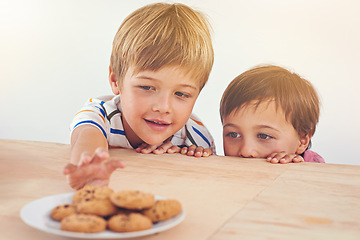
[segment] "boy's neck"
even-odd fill
[[[121,120],[123,124],[125,135],[129,142],[131,146],[135,149],[143,143],[144,143],[144,141],[138,137],[132,129],[128,124],[125,118],[121,114]]]

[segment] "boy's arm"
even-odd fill
[[[71,136],[71,146],[72,146],[70,159],[70,163],[74,164],[78,164],[80,160],[82,153],[87,153],[93,155],[96,149],[100,147],[107,150],[108,148],[108,144],[106,139],[102,133],[95,126],[89,125],[83,125],[74,129]]]
[[[107,140],[104,136],[96,127],[89,125],[84,125],[76,128],[72,133],[71,142],[72,147],[70,163],[66,165],[63,171],[70,186],[75,189],[80,189],[86,185],[101,186],[107,186],[109,182],[110,176],[115,169],[124,167],[124,164],[118,159],[108,160],[109,157]]]

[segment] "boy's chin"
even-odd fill
[[[142,140],[147,144],[153,146],[157,145],[161,145],[165,143],[170,137],[164,138],[165,133],[164,135],[163,133],[163,136],[160,136],[160,133],[159,135],[151,136],[152,137],[148,136],[143,136]]]
[[[165,140],[153,141],[154,140],[148,141],[146,141],[147,144],[152,146],[159,145],[163,144],[166,140],[165,138]]]

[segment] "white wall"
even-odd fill
[[[313,150],[321,154],[328,163],[360,164],[360,158],[357,152],[360,134],[359,126],[360,120],[359,72],[360,64],[360,17],[358,13],[360,2],[356,0],[271,0],[250,0],[246,1],[228,0],[187,0],[182,2],[206,13],[209,17],[214,29],[213,39],[215,52],[215,63],[208,83],[201,94],[195,107],[194,111],[206,124],[215,137],[218,154],[223,154],[222,145],[222,129],[219,116],[219,103],[222,93],[230,81],[241,72],[261,63],[270,63],[283,66],[295,71],[312,82],[320,93],[322,104],[320,122],[313,140]],[[130,13],[141,6],[156,1],[62,0],[49,1],[45,0],[0,0],[0,79],[1,125],[0,138],[69,143],[69,124],[74,114],[88,98],[111,93],[107,79],[112,40],[122,20]]]

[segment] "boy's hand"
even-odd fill
[[[274,163],[280,163],[284,164],[292,162],[296,163],[303,162],[304,162],[304,160],[302,156],[295,154],[289,154],[285,152],[281,152],[279,153],[273,153],[268,156],[266,160],[269,162]]]
[[[181,149],[177,146],[172,144],[171,141],[171,139],[167,139],[165,142],[159,145],[150,145],[146,143],[141,144],[137,149],[136,147],[136,152],[141,153],[147,154],[150,153],[158,154],[169,153],[179,153]]]
[[[196,147],[196,145],[190,145],[192,146],[182,148],[180,153],[184,155],[190,156],[201,157],[207,157],[213,154],[212,150],[209,148],[205,148],[205,149],[202,147]]]
[[[80,189],[86,185],[101,186],[106,186],[109,184],[109,180],[110,176],[115,169],[120,168],[124,168],[125,166],[119,159],[108,160],[109,154],[105,149],[101,148],[97,148],[92,158],[89,154],[85,153],[82,154],[79,163],[76,165],[68,163],[65,167],[63,172],[66,176],[68,182],[71,187],[77,190]]]

